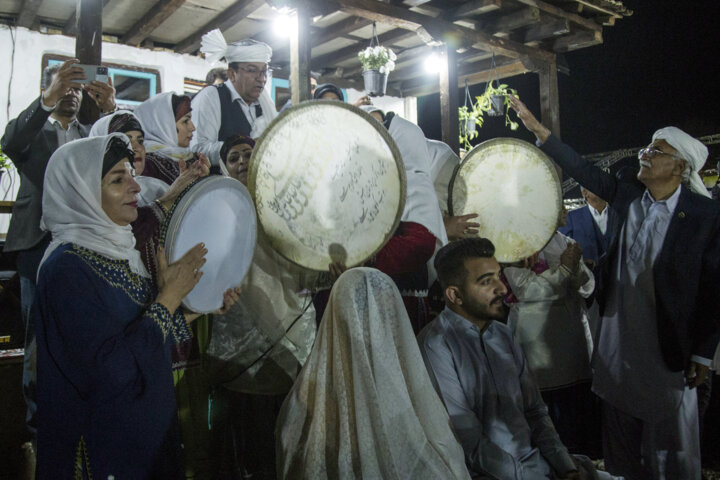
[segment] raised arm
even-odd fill
[[[561,167],[564,172],[586,188],[610,203],[615,199],[617,187],[617,179],[612,175],[607,173],[583,159],[578,153],[551,134],[550,130],[543,126],[522,102],[517,97],[510,95],[510,104],[526,128],[534,134],[541,145],[540,148],[546,153]]]

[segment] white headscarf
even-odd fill
[[[187,148],[178,146],[177,130],[175,116],[172,105],[172,95],[178,95],[173,92],[164,92],[156,95],[143,102],[134,111],[144,130],[146,151],[152,153],[159,153],[177,160],[186,160],[192,157],[193,153]]]
[[[140,185],[141,191],[138,195],[138,206],[140,207],[148,205],[165,194],[170,187],[167,183],[157,178],[140,175],[135,177],[136,182]],[[140,120],[130,110],[119,110],[114,113],[101,118],[94,123],[89,133],[89,137],[104,136],[110,134],[109,130],[110,124],[113,118],[118,115],[130,115],[136,118],[142,127]]]
[[[144,266],[139,252],[135,248],[135,238],[130,225],[121,226],[112,221],[102,208],[101,188],[103,160],[110,138],[119,138],[130,147],[127,137],[119,132],[108,136],[80,139],[63,145],[54,152],[49,161],[44,180],[42,205],[43,211],[40,225],[41,229],[52,232],[52,241],[45,252],[41,265],[57,247],[70,242],[110,258],[120,260],[128,260],[131,271],[144,277],[150,277]]]
[[[374,269],[354,268],[343,273],[334,286],[310,356],[283,405],[277,421],[276,434],[279,479],[428,479],[469,479],[462,450],[451,429],[449,417],[433,386],[426,370],[401,297],[392,280],[386,275]]]
[[[708,149],[703,143],[676,127],[671,126],[660,129],[653,134],[652,141],[659,139],[665,140],[669,144],[678,151],[679,156],[686,160],[691,169],[690,176],[690,189],[696,193],[709,197],[711,196],[704,184],[698,172],[703,168],[708,156]]]
[[[250,39],[234,42],[228,45],[223,35],[219,29],[215,29],[202,36],[200,50],[205,56],[206,60],[215,63],[224,57],[228,63],[239,62],[247,62],[270,63],[272,55],[272,48],[265,43]]]

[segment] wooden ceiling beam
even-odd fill
[[[211,30],[217,28],[223,31],[227,30],[243,19],[247,17],[265,4],[265,0],[238,0],[234,4],[217,15],[202,27],[181,41],[175,46],[174,50],[179,53],[191,53],[199,48],[202,36]]]
[[[594,32],[582,31],[569,35],[560,37],[554,41],[552,47],[553,51],[561,53],[575,50],[601,44],[603,41],[601,32]]]
[[[602,13],[618,19],[622,18],[622,15],[618,14],[618,13],[595,4],[586,0],[574,0],[579,4],[583,5],[588,8]]]
[[[372,0],[334,0],[344,12],[416,32],[423,37],[426,41],[433,40],[438,42],[449,43],[456,47],[472,45],[479,49],[493,51],[498,54],[514,57],[530,56],[545,61],[553,61],[554,54],[546,52],[505,39],[495,37],[483,32],[459,26],[445,20],[419,14],[406,9],[385,4]],[[423,35],[425,31],[428,35]]]
[[[498,79],[514,76],[532,71],[526,64],[526,58],[518,59],[507,59],[509,63],[498,66],[494,71],[489,68],[472,72],[468,72],[468,67],[461,68],[458,72],[458,88],[463,87],[466,79],[470,85],[486,82],[497,75]],[[393,84],[393,88],[400,90],[404,96],[421,96],[439,92],[439,83],[437,78],[425,82],[418,80],[408,82],[404,85],[397,86]],[[478,65],[474,68],[485,68]]]
[[[32,28],[35,23],[37,18],[37,14],[40,7],[44,0],[25,0],[22,4],[22,6],[16,21],[16,25],[28,28]]]
[[[443,17],[450,20],[456,20],[465,17],[479,15],[492,11],[500,9],[502,6],[502,0],[472,0],[464,3],[458,7],[448,11],[448,13]]]
[[[138,45],[144,40],[157,28],[184,4],[187,0],[160,0],[119,39],[121,43],[133,45]]]
[[[72,15],[68,19],[65,23],[63,30],[63,35],[74,36],[77,32],[77,28],[76,11],[73,11]],[[103,0],[103,9],[111,1],[109,0]]]
[[[350,17],[348,18],[328,26],[321,29],[317,29],[316,33],[311,37],[312,45],[317,46],[332,40],[335,38],[343,36],[372,24],[372,21],[368,19],[355,17]]]
[[[357,44],[348,46],[321,56],[311,59],[312,67],[319,68],[326,68],[351,58],[356,57],[361,48]],[[385,33],[379,36],[380,44],[391,47],[395,43],[410,38],[415,37],[415,34],[401,29],[397,29]]]
[[[527,7],[515,12],[501,16],[491,21],[483,23],[482,30],[492,33],[496,35],[500,33],[507,34],[511,31],[530,25],[534,24],[540,21],[540,10],[535,7]]]
[[[532,26],[525,32],[524,39],[524,44],[530,44],[534,42],[538,42],[547,38],[558,36],[570,33],[570,27],[568,19],[558,19],[554,18],[549,21],[542,22]]]
[[[568,12],[560,8],[542,1],[540,0],[516,0],[516,1],[525,5],[538,8],[540,11],[559,18],[563,18],[569,20],[570,22],[583,27],[589,30],[598,31],[602,31],[602,26],[592,20],[583,17],[579,15]]]

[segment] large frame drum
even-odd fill
[[[327,271],[330,263],[341,262],[349,267],[362,264],[380,250],[395,232],[403,211],[406,193],[406,181],[404,167],[396,145],[384,127],[360,109],[337,101],[311,101],[289,108],[270,124],[258,142],[251,158],[248,180],[249,190],[254,199],[259,221],[272,247],[286,259],[305,268],[318,271]]]
[[[170,212],[165,224],[164,243],[169,263],[177,261],[192,247],[203,241],[207,249],[206,262],[201,269],[203,274],[199,282],[183,300],[183,306],[196,313],[209,313],[217,310],[223,306],[223,294],[227,289],[241,285],[252,262],[256,242],[257,224],[255,211],[252,200],[246,188],[238,180],[221,176],[209,176],[195,182],[177,199]]]
[[[454,173],[449,186],[449,207],[451,215],[462,215],[476,213],[480,216],[474,220],[480,224],[480,235],[491,240],[495,247],[495,257],[500,262],[509,263],[524,259],[543,249],[556,231],[562,207],[562,195],[561,184],[555,166],[547,155],[534,145],[515,138],[496,138],[479,144],[467,154]]]

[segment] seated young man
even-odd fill
[[[434,262],[447,305],[442,313],[419,334],[419,344],[426,366],[447,409],[453,426],[465,453],[466,463],[473,478],[518,479],[534,479],[552,478],[569,479],[598,478],[588,458],[573,458],[559,439],[521,349],[515,341],[509,328],[502,323],[508,313],[502,299],[507,290],[500,279],[501,267],[495,259],[493,243],[483,238],[471,238],[449,243],[438,252]],[[613,478],[603,473],[603,478]]]

